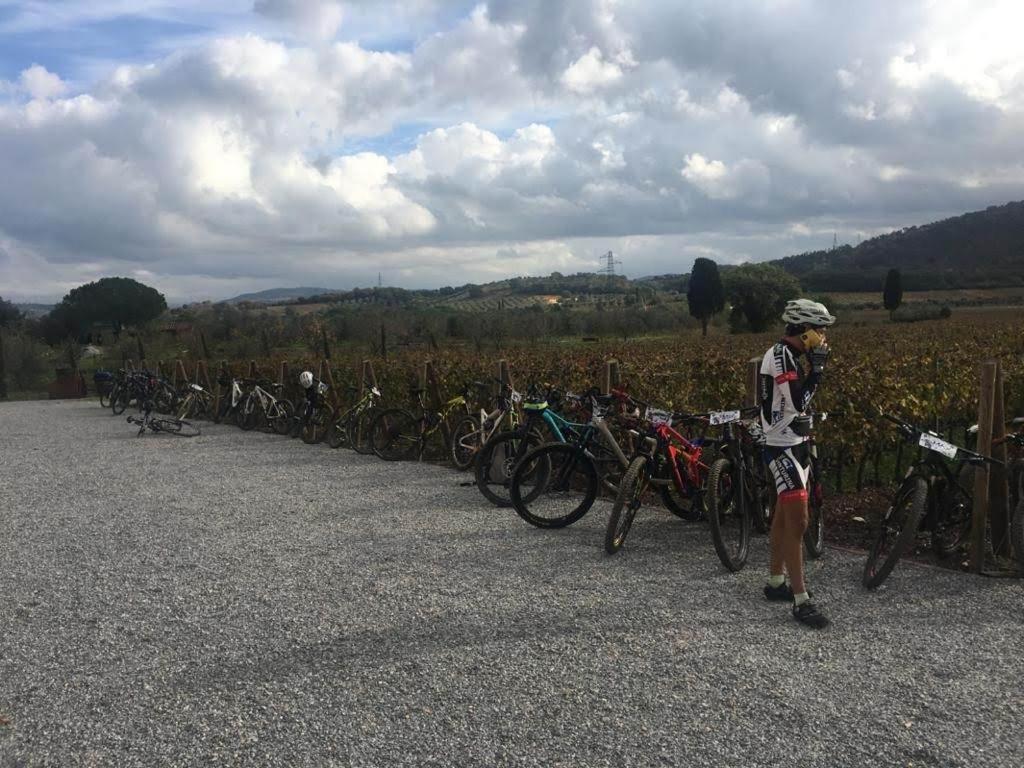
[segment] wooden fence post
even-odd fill
[[[424,383],[424,387],[427,391],[431,402],[430,406],[440,412],[443,402],[435,369],[431,360],[427,360],[423,368]],[[449,425],[446,418],[439,424],[447,446],[451,444],[451,434]]]
[[[973,520],[971,535],[971,547],[970,566],[972,571],[980,573],[984,566],[985,558],[985,533],[989,510],[989,492],[990,476],[988,464],[976,467],[974,477]],[[993,360],[981,363],[978,420],[977,451],[988,455],[992,448],[995,383],[996,379],[996,364]]]
[[[340,407],[340,402],[338,390],[334,380],[332,371],[330,365],[330,359],[324,358],[320,364],[320,380],[324,381],[328,384],[331,403],[336,412]],[[325,352],[326,350],[326,336],[325,338]]]
[[[606,395],[610,394],[613,389],[619,386],[620,382],[619,366],[618,361],[613,359],[606,361],[602,386],[602,394]]]
[[[745,396],[744,407],[753,407],[758,405],[758,389],[761,358],[753,357],[748,360],[746,368],[745,383]]]
[[[205,360],[201,360],[197,362],[197,368],[196,373],[197,383],[200,383],[208,392],[212,392],[212,388],[209,376],[207,364]]]
[[[258,371],[256,363],[254,360],[251,360],[249,364],[248,374],[248,378],[253,379],[258,378]]]
[[[279,369],[279,378],[278,382],[282,388],[282,393],[290,386],[289,375],[289,363],[286,361],[281,361]]]
[[[496,386],[500,389],[501,385],[505,385],[510,389],[514,388],[507,360],[503,359],[498,362],[497,378],[500,383]]]
[[[177,390],[179,386],[178,380],[180,376],[181,385],[188,383],[189,379],[187,372],[181,360],[177,359],[175,362],[174,387]]]

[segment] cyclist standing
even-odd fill
[[[785,337],[767,351],[761,364],[759,381],[760,419],[765,436],[765,459],[775,483],[777,496],[770,536],[770,576],[763,593],[770,601],[792,601],[794,619],[818,630],[830,623],[811,601],[804,580],[803,537],[808,525],[808,482],[810,470],[810,450],[807,444],[811,430],[811,418],[806,412],[820,381],[829,353],[825,329],[834,324],[835,319],[823,304],[805,299],[787,302],[782,318],[786,325]],[[807,359],[809,371],[799,361],[804,355]],[[790,585],[785,584],[786,572],[790,578]]]

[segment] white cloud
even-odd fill
[[[621,67],[616,62],[604,60],[602,52],[596,46],[591,48],[563,72],[561,79],[566,88],[579,94],[589,94],[621,79],[623,74]]]
[[[22,89],[34,99],[50,99],[64,94],[67,90],[67,86],[59,76],[48,71],[44,66],[34,65],[22,71],[19,78]]]
[[[872,232],[1021,197],[1020,136],[1024,135],[1024,61],[1016,51],[1016,4],[866,0],[854,7],[789,0],[783,13],[755,1],[690,0],[685,14],[670,0],[625,5],[615,0],[490,0],[471,9],[437,0],[410,3],[261,1],[236,0],[231,18],[169,53],[112,61],[98,81],[24,61],[8,70],[22,73],[0,87],[0,243],[0,285],[48,285],[59,294],[68,282],[114,270],[152,274],[172,296],[239,281],[239,289],[285,283],[348,285],[385,267],[410,282],[445,280],[445,263],[467,280],[509,271],[542,271],[545,261],[584,268],[609,247],[624,248],[642,273],[684,270],[691,255],[707,252],[729,261],[777,256],[831,242],[831,231]],[[0,26],[0,43],[43,27],[68,30],[69,51],[76,25],[119,18],[129,5],[145,19],[184,22],[207,17],[199,1],[71,2],[25,6]]]

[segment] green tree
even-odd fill
[[[0,297],[0,327],[11,327],[19,323],[23,318],[23,313],[12,303]]]
[[[707,336],[707,326],[712,316],[723,310],[725,305],[725,294],[724,289],[717,265],[714,261],[702,257],[696,259],[690,276],[687,297],[690,315],[701,322],[703,336]]]
[[[898,269],[893,268],[889,270],[886,277],[883,290],[883,302],[885,309],[889,311],[891,320],[894,312],[898,309],[902,302],[903,293],[901,273]]]
[[[93,323],[111,324],[116,335],[126,326],[138,326],[155,319],[168,309],[163,295],[154,289],[130,278],[112,277],[77,287],[68,293],[49,315],[46,327],[47,340],[51,343],[68,336],[80,338]]]
[[[762,332],[778,321],[786,302],[800,295],[800,285],[796,279],[777,266],[766,264],[746,264],[728,270],[724,276],[725,292],[731,306],[730,327],[733,332],[745,331]]]

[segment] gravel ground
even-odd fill
[[[785,608],[762,601],[766,543],[757,539],[752,565],[736,576],[719,567],[706,530],[657,512],[641,514],[622,553],[609,559],[602,550],[603,507],[561,532],[542,532],[486,505],[464,477],[439,467],[396,465],[283,438],[211,425],[194,441],[155,435],[136,440],[133,428],[91,402],[2,403],[0,416],[0,765],[415,765],[1024,766],[1024,617],[1021,584],[910,565],[899,569],[880,593],[868,594],[859,587],[860,558],[834,550],[811,568],[810,581],[835,626],[817,635],[794,624]]]

